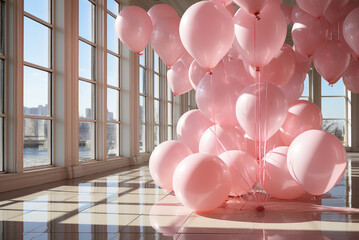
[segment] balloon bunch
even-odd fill
[[[180,20],[174,9],[164,4],[155,5],[147,12],[136,6],[127,7],[120,12],[116,20],[116,31],[118,36],[132,51],[140,53],[150,40],[153,48],[168,66],[168,82],[174,94],[178,96],[195,88],[198,110],[187,111],[179,120],[177,126],[178,141],[167,141],[160,144],[152,153],[149,163],[150,173],[156,183],[163,188],[174,192],[183,205],[197,211],[208,211],[221,205],[229,195],[236,196],[251,193],[260,205],[267,194],[282,199],[295,199],[306,193],[320,195],[330,190],[344,174],[347,160],[345,148],[335,136],[322,130],[322,113],[314,103],[299,99],[304,89],[304,80],[313,60],[318,72],[332,85],[343,76],[344,82],[350,90],[359,92],[359,9],[357,3],[347,0],[323,1],[297,0],[297,6],[280,5],[281,0],[233,0],[241,8],[236,12],[231,0],[212,0],[199,2],[189,7]],[[292,29],[293,47],[284,43],[287,33],[287,25],[294,22]],[[339,26],[342,31],[335,33],[326,18]],[[353,57],[350,61],[350,51]]]

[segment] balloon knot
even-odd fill
[[[139,56],[143,56],[144,55],[143,52],[139,52],[139,54],[138,52]]]
[[[256,67],[256,72],[260,72],[260,67]]]
[[[259,17],[260,12],[258,11],[254,13],[255,17],[256,17],[257,21],[261,20],[260,15]]]
[[[260,205],[261,206],[257,206],[256,209],[258,212],[263,212],[265,210],[264,206]]]
[[[315,19],[317,19],[318,22],[320,20],[322,16],[319,16]]]
[[[167,66],[167,69],[170,70],[171,70],[171,66]]]
[[[331,83],[327,84],[331,87],[333,87],[334,84]]]
[[[210,75],[212,75],[214,73],[210,70],[208,70],[207,74]]]

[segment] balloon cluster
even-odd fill
[[[159,186],[174,192],[182,204],[197,211],[207,211],[220,206],[229,195],[238,196],[263,192],[280,199],[295,199],[306,193],[319,196],[330,190],[343,176],[347,161],[345,148],[335,136],[322,130],[322,115],[319,108],[311,102],[299,99],[304,89],[304,79],[313,61],[317,71],[332,85],[342,77],[349,91],[359,92],[359,3],[348,0],[297,0],[297,4],[293,9],[287,5],[280,5],[281,0],[232,0],[240,7],[237,12],[231,0],[212,0],[198,2],[187,9],[181,19],[170,6],[163,4],[155,5],[147,12],[136,6],[127,7],[120,12],[116,20],[116,31],[118,36],[133,52],[141,53],[150,40],[153,48],[169,67],[167,78],[174,95],[179,95],[195,88],[198,110],[187,111],[178,121],[177,130],[178,141],[167,141],[160,144],[152,153],[149,163],[150,172],[154,180]],[[292,32],[294,47],[284,44],[288,23],[293,23]]]

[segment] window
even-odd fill
[[[120,44],[118,39],[115,34],[115,24],[116,16],[120,7],[116,1],[112,0],[107,0],[107,62],[107,120],[106,124],[107,144],[107,157],[109,158],[116,157],[120,156],[120,94],[121,90],[120,71]]]
[[[148,125],[147,94],[147,85],[146,78],[147,72],[146,53],[146,49],[145,49],[142,54],[139,55],[139,153],[143,153],[148,151],[147,147],[148,131]]]
[[[186,95],[187,95],[187,111],[191,110],[196,108],[195,99],[195,90],[193,90],[189,91]]]
[[[5,103],[5,94],[4,96],[5,90],[4,91],[5,83],[5,2],[6,1],[2,0],[0,2],[0,172],[4,171],[4,138],[5,136],[4,131],[5,107],[4,109]]]
[[[96,114],[97,111],[96,106],[97,88],[96,73],[96,30],[95,26],[96,18],[96,6],[94,1],[86,0],[79,0],[79,70],[78,68],[79,76],[79,155],[79,160],[82,161],[91,160],[96,158],[95,145],[96,147],[96,125],[97,121]]]
[[[173,120],[173,115],[174,117],[173,110],[173,106],[174,106],[173,102],[174,98],[172,91],[167,83],[167,140],[172,140],[173,138],[174,125]]]
[[[53,79],[53,31],[54,27],[52,17],[52,0],[24,0],[24,43],[23,94],[24,111],[23,132],[23,168],[43,166],[52,164],[52,146],[53,112],[52,108],[53,104]]]
[[[313,102],[312,89],[313,82],[312,78],[313,74],[313,70],[311,68],[306,75],[306,77],[304,81],[304,89],[302,95],[299,99],[302,100],[312,101]]]
[[[154,109],[154,144],[155,148],[160,143],[161,139],[160,140],[161,132],[161,124],[162,126],[161,115],[161,100],[162,96],[161,92],[162,84],[162,79],[160,73],[160,63],[161,61],[158,55],[154,52],[154,80],[153,78],[154,84],[154,91],[153,95],[154,99],[153,105]]]

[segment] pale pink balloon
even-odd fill
[[[336,40],[327,40],[321,44],[315,53],[313,60],[315,68],[320,74],[323,78],[331,84],[335,84],[342,76],[348,67],[350,62],[350,54],[343,42]]]
[[[251,14],[256,15],[260,14],[263,9],[269,1],[267,0],[233,0],[236,4]]]
[[[148,14],[150,17],[154,26],[164,18],[173,18],[177,20],[181,20],[180,19],[175,9],[174,9],[170,6],[166,4],[157,4],[155,5],[149,9]]]
[[[234,6],[233,4],[230,4],[226,6],[227,11],[232,15],[232,18],[234,16],[237,11],[237,10]]]
[[[227,6],[231,4],[233,1],[231,0],[210,0],[210,1],[219,3],[220,4],[223,6]]]
[[[190,66],[189,71],[189,76],[190,82],[193,88],[196,90],[200,82],[206,75],[210,74],[209,70],[203,69],[200,65],[195,59]],[[216,74],[224,75],[223,61],[220,61],[217,65],[216,67],[211,70],[212,73],[218,75]]]
[[[296,66],[295,71],[290,81],[284,85],[280,87],[287,99],[289,104],[296,100],[298,100],[301,96],[304,90],[304,81],[306,77],[306,72],[304,68],[302,67],[300,63],[296,63]]]
[[[173,184],[175,193],[178,200],[186,207],[198,212],[210,211],[220,206],[227,199],[231,186],[231,182],[229,170],[222,160],[218,157],[210,154],[201,153],[197,153],[189,156],[180,163],[176,169],[173,178]]]
[[[300,22],[304,19],[302,18],[307,18],[309,16],[313,17],[310,14],[304,11],[297,5],[295,5],[292,10],[292,17],[291,15],[293,23]]]
[[[295,22],[292,28],[292,37],[294,44],[299,51],[303,53],[309,57],[313,56],[316,50],[322,42],[329,38],[330,30],[330,26],[327,20],[324,18],[317,19],[309,15],[305,15]]]
[[[343,7],[340,11],[340,18],[344,20],[350,12],[359,7],[359,2],[351,1]]]
[[[287,158],[288,169],[292,176],[303,188],[307,192],[313,195],[321,195],[329,191],[340,179],[344,174],[347,164],[347,153],[341,141],[330,133],[320,130],[309,130],[296,137],[289,148]]]
[[[322,17],[329,5],[332,0],[296,0],[297,5],[302,9],[310,14],[315,17]],[[336,1],[338,0],[333,0]]]
[[[349,2],[349,0],[332,0],[324,13],[325,18],[331,23],[333,23],[337,21],[340,17],[343,6],[344,8]]]
[[[358,57],[359,55],[359,7],[349,13],[345,20],[343,24],[343,34],[346,42]]]
[[[248,14],[244,9],[239,9],[234,17],[236,38],[239,45],[239,49],[243,60],[256,67],[262,67],[270,62],[283,45],[286,37],[287,26],[284,14],[276,4],[268,4],[263,10],[260,15],[260,19],[257,19],[256,16]]]
[[[257,180],[258,168],[258,164],[256,159],[251,155],[245,152],[237,150],[232,150],[223,153],[219,156],[224,162],[228,168],[231,176],[231,191],[230,196],[239,196],[248,193],[256,182]]]
[[[265,157],[265,171],[263,189],[269,194],[273,197],[281,199],[295,199],[301,196],[305,193],[304,189],[295,181],[288,170],[287,163],[287,157],[288,147],[283,146],[274,149],[267,153]]]
[[[234,38],[234,25],[232,17],[225,7],[221,6],[219,3],[206,1],[202,1],[194,4],[189,8],[187,9],[182,18],[180,25],[180,37],[185,48],[198,63],[205,69],[210,69],[215,67],[218,63],[226,54],[232,45]]]
[[[255,80],[252,76],[248,74],[244,67],[243,61],[241,60],[226,60],[228,61],[224,61],[224,68],[226,73],[229,80],[230,81],[239,81],[242,86],[246,87],[255,82]]]
[[[156,25],[154,25],[151,41],[151,46],[161,58],[167,66],[171,66],[175,64],[180,57],[186,52],[181,42],[179,34],[179,28],[180,20],[173,18],[164,18],[160,20],[162,21],[158,21]]]
[[[220,73],[207,74],[201,81],[197,87],[196,92],[196,102],[199,110],[208,118],[212,121],[218,124],[224,124],[228,125],[235,126],[237,122],[235,114],[235,107],[237,99],[244,87],[239,81],[235,80],[226,76],[226,74]]]
[[[348,68],[344,74],[343,77],[343,81],[345,85],[348,89],[349,90],[355,93],[358,93],[359,95],[359,60],[352,60]]]
[[[199,143],[202,136],[205,131],[214,124],[207,118],[198,110],[192,110],[183,114],[178,121],[177,126],[177,135],[179,140],[184,143],[190,148],[193,153],[197,153],[199,150]]]
[[[290,24],[292,21],[292,7],[290,5],[284,4],[282,6],[281,4],[281,9],[286,19],[287,24]]]
[[[145,10],[139,7],[135,6],[128,6],[122,10],[119,14],[116,19],[115,26],[115,30],[118,38],[128,47],[134,52],[138,53],[144,50],[147,45],[150,41],[153,28],[151,19]]]
[[[330,4],[330,5],[335,7],[335,8],[340,10],[341,9],[348,4],[350,0],[332,0]]]
[[[183,142],[171,140],[162,143],[155,148],[151,155],[149,162],[149,167],[150,173],[153,179],[160,187],[170,191],[174,190],[173,189],[172,181],[173,177],[173,174],[178,164],[186,157],[193,153],[191,151]]]
[[[288,114],[286,120],[280,129],[280,135],[283,141],[286,145],[290,145],[293,140],[299,135],[304,132],[313,129],[321,129],[322,125],[322,119],[323,121],[321,110],[314,103],[304,100],[298,100],[289,105]]]
[[[249,137],[257,141],[261,141],[263,142],[267,140],[277,132],[284,122],[286,118],[288,109],[288,102],[284,94],[281,89],[273,84],[264,82],[255,83],[245,88],[239,97],[236,104],[236,113],[237,119],[240,125]]]
[[[167,80],[170,87],[174,95],[175,96],[183,94],[191,90],[192,86],[189,80],[188,67],[186,67],[182,61],[177,61],[167,72]]]
[[[227,54],[227,57],[233,60],[240,60],[238,59],[242,60],[243,59],[241,55],[240,48],[238,41],[235,38],[233,42],[233,43]],[[224,59],[226,57],[225,55]]]
[[[191,65],[194,60],[192,56],[186,51],[184,53],[179,60],[180,61],[188,68],[190,68]]]
[[[233,150],[239,150],[246,151],[246,145],[244,137],[241,134],[239,130],[234,127],[226,125],[214,125],[207,129],[203,134],[200,140],[199,147],[199,152],[204,153],[209,153],[217,156],[226,151]]]

